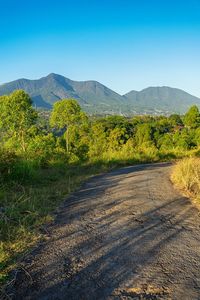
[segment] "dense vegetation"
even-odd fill
[[[200,144],[200,115],[197,106],[192,106],[185,116],[173,115],[169,117],[137,116],[129,119],[121,116],[112,116],[101,118],[94,117],[90,118],[82,111],[75,99],[65,99],[54,104],[50,117],[45,114],[39,113],[33,108],[30,97],[23,90],[18,90],[9,95],[0,97],[0,197],[1,233],[0,256],[1,278],[2,283],[7,277],[8,272],[13,266],[17,257],[21,254],[40,238],[47,222],[52,220],[50,213],[57,207],[59,202],[84,179],[91,175],[116,166],[144,162],[167,160],[188,155],[192,153],[198,155],[198,148]]]

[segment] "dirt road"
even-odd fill
[[[169,178],[171,166],[167,164],[158,164],[134,166],[125,168],[92,178],[83,185],[80,190],[70,196],[59,210],[55,224],[48,228],[49,234],[44,242],[29,255],[24,263],[24,268],[17,275],[13,299],[75,299],[79,300],[112,299],[200,299],[200,214],[190,201],[173,188]]]

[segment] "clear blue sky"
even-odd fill
[[[122,94],[133,89],[140,90],[148,86],[166,85],[181,88],[195,95],[200,96],[200,0],[194,0],[183,1],[175,0],[77,0],[70,1],[65,0],[0,0],[0,83],[6,82],[20,78],[37,79],[52,72],[60,74],[75,80],[84,80],[95,79]]]

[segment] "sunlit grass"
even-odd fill
[[[192,193],[195,197],[200,199],[200,158],[196,157],[188,157],[190,158],[185,158],[178,162],[174,168],[173,172],[171,177],[176,186],[188,192]]]

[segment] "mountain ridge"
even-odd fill
[[[155,87],[151,86],[143,89],[140,91],[133,90],[123,95],[118,94],[118,93],[97,81],[93,80],[79,81],[75,81],[58,74],[52,73],[48,75],[34,80],[23,78],[6,83],[0,85],[0,95],[8,94],[17,89],[24,89],[31,97],[35,106],[44,109],[51,109],[54,102],[64,98],[75,98],[86,112],[93,114],[121,114],[125,115],[138,114],[159,114],[184,113],[191,105],[195,104],[200,107],[200,99],[180,89],[167,86],[159,86]]]

